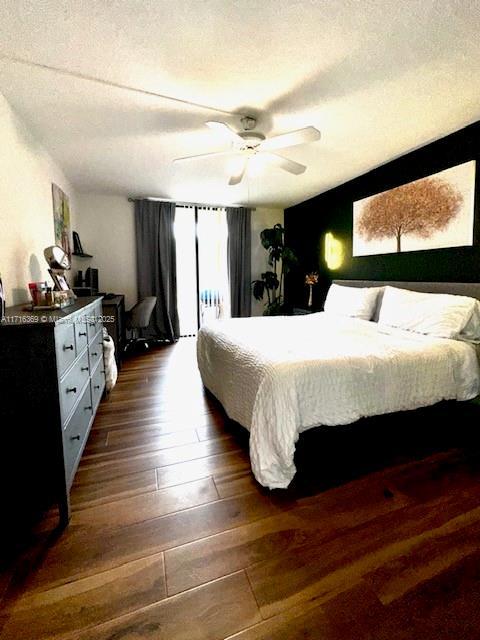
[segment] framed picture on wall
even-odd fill
[[[55,243],[57,246],[61,246],[67,254],[70,261],[71,257],[71,243],[70,239],[71,235],[70,228],[70,208],[68,196],[56,184],[52,183],[52,191],[53,211],[54,221]]]
[[[353,256],[373,255],[473,245],[474,217],[475,161],[471,161],[355,202],[353,209]]]

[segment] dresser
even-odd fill
[[[59,509],[60,524],[65,527],[70,517],[69,492],[96,412],[105,388],[103,355],[102,297],[79,298],[75,304],[61,310],[33,312],[23,310],[25,305],[7,308],[5,320],[0,325],[0,456],[0,477],[4,502],[2,509],[5,523],[12,539],[35,521],[42,511],[56,503]]]

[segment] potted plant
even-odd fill
[[[263,300],[266,292],[267,298],[263,315],[280,315],[285,312],[284,293],[284,275],[297,263],[297,259],[292,250],[284,245],[284,229],[279,222],[271,228],[264,229],[260,234],[261,243],[268,253],[268,263],[272,269],[268,270],[261,274],[260,279],[252,282],[252,287],[253,295],[256,300]]]

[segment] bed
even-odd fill
[[[350,424],[361,418],[428,406],[444,400],[466,401],[478,395],[480,384],[478,349],[469,342],[420,334],[362,319],[345,317],[320,312],[308,315],[267,317],[226,320],[201,328],[197,342],[198,364],[204,385],[222,404],[228,416],[250,431],[250,456],[253,473],[260,484],[270,488],[287,488],[295,474],[294,451],[300,433],[316,426]],[[480,301],[480,285],[465,283],[394,283],[363,281],[334,281],[340,285],[356,287],[381,287],[388,285],[418,291],[467,295]]]

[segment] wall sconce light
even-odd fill
[[[325,236],[325,260],[327,267],[331,270],[335,270],[341,267],[344,259],[344,250],[342,242],[334,237],[332,232],[327,232]]]

